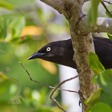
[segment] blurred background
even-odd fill
[[[45,83],[48,85],[55,86],[61,81],[65,79],[65,76],[70,76],[66,78],[68,78],[76,74],[75,70],[68,67],[59,66],[53,63],[47,62],[39,59],[35,60],[27,61],[28,57],[44,45],[52,41],[61,40],[70,38],[68,24],[65,18],[60,14],[56,11],[52,9],[52,8],[37,0],[0,0],[0,112],[26,112],[24,111],[31,112],[61,112],[56,105],[50,100],[49,96],[51,92],[51,89],[38,84],[31,81],[25,71],[19,63],[20,62],[26,67],[32,78],[40,82]],[[65,104],[68,104],[69,100],[64,97],[72,96],[69,105],[72,105],[70,112],[75,112],[73,108],[75,104],[77,106],[76,110],[78,110],[79,106],[79,99],[77,93],[62,93],[62,98],[60,94],[56,91],[55,96],[59,102],[63,102],[64,107],[67,108],[69,107]],[[79,89],[78,79],[71,83],[68,89],[74,89],[75,87],[77,92]],[[78,100],[76,102],[74,105],[74,98]],[[83,10],[87,13],[87,7]],[[87,3],[85,6],[89,5]]]
[[[49,97],[51,90],[51,89],[35,83],[30,80],[27,74],[24,69],[23,69],[19,63],[20,62],[26,67],[32,78],[40,82],[45,83],[48,85],[57,86],[55,85],[59,83],[59,68],[56,64],[47,62],[42,60],[34,60],[28,61],[27,58],[36,51],[44,45],[51,41],[58,40],[66,39],[70,36],[68,36],[69,31],[67,22],[64,17],[57,12],[55,11],[51,8],[42,3],[42,2],[34,0],[0,0],[0,111],[3,112],[26,112],[24,111],[31,112],[60,112],[60,111],[56,105],[51,101]],[[57,92],[55,95],[57,98],[59,102],[61,102],[61,98],[60,93]]]

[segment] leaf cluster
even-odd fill
[[[112,112],[112,69],[110,69],[106,70],[100,62],[96,54],[92,53],[91,52],[88,58],[88,61],[90,66],[94,73],[95,74],[92,82],[95,84],[97,84],[99,87],[85,102],[87,106],[88,104],[88,108],[87,112]]]

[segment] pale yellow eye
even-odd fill
[[[47,52],[51,51],[51,47],[47,47],[46,50]]]

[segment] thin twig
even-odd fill
[[[76,78],[80,75],[82,75],[87,69],[88,71],[88,67],[82,72],[78,75],[65,80],[58,84],[56,87],[50,86],[44,83],[42,83],[36,80],[32,79],[32,78],[29,72],[28,71],[21,62],[19,62],[20,64],[26,72],[31,81],[39,84],[43,86],[47,87],[51,89],[53,89],[53,90],[50,95],[50,98],[57,104],[58,108],[65,112],[67,111],[64,109],[63,108],[59,103],[53,96],[56,91],[58,90],[70,92],[79,93],[81,93],[76,91],[71,90],[61,89],[59,88],[65,83]]]
[[[103,2],[107,3],[111,5],[112,5],[112,2],[111,1],[103,0]],[[91,0],[86,0],[83,2],[87,2]]]
[[[28,71],[21,62],[18,63],[21,65],[28,75],[30,79],[30,80],[43,86],[45,86],[52,89],[53,88],[55,87],[49,86],[47,84],[39,82],[39,81],[32,79],[32,78],[29,72]]]
[[[60,109],[64,111],[65,112],[67,111],[63,109],[63,108],[55,98],[53,98],[53,96],[56,90],[58,90],[70,92],[79,93],[79,92],[71,90],[61,89],[60,88],[62,84],[66,83],[66,82],[74,79],[78,77],[80,75],[78,75],[74,77],[72,77],[63,81],[56,86],[57,87],[50,86],[44,83],[42,83],[36,80],[33,80],[29,72],[28,71],[21,62],[19,62],[20,64],[26,72],[31,81],[32,81],[41,85],[47,87],[51,89],[53,89],[53,91],[51,93],[50,98],[56,103],[59,108]]]
[[[60,109],[64,111],[65,112],[67,111],[65,110],[64,110],[57,100],[53,97],[54,94],[58,89],[59,88],[65,83],[78,77],[80,75],[76,75],[78,76],[72,77],[63,81],[56,86],[53,90],[50,95],[50,98],[56,103],[59,108]],[[78,92],[77,91],[77,93],[78,93]]]
[[[107,3],[111,5],[112,5],[112,2],[110,1],[108,1],[104,0],[103,2]]]
[[[64,111],[65,112],[66,112],[66,110],[62,108],[62,107],[59,103],[53,96],[56,91],[57,89],[58,91],[58,87],[59,89],[61,85],[67,82],[76,78],[81,75],[87,70],[88,70],[89,67],[87,67],[87,68],[78,75],[77,75],[74,77],[72,77],[63,81],[56,86],[51,93],[50,98],[56,103],[59,108],[60,109]],[[79,93],[78,91],[77,93]],[[81,93],[80,92],[80,94],[81,94]]]
[[[32,82],[37,83],[40,85],[44,86],[51,89],[54,89],[55,87],[47,85],[47,84],[39,82],[39,81],[32,79],[31,75],[30,74],[23,64],[20,62],[19,63],[25,71]],[[63,91],[70,92],[79,93],[77,91],[65,89],[58,88],[58,90]]]
[[[103,1],[101,1],[101,3],[104,7],[107,13],[111,16],[112,16],[112,14],[107,7]]]

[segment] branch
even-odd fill
[[[112,34],[112,18],[98,17],[97,20],[96,26],[90,26],[87,24],[88,18],[87,16],[83,16],[83,17],[79,24],[78,24],[80,27],[79,32],[83,34],[87,34],[91,32],[93,33],[98,32],[99,33],[100,32],[104,32]]]
[[[112,35],[112,18],[105,18],[99,17],[97,20],[97,28],[94,28],[94,31],[99,32],[104,32],[111,33]]]
[[[107,0],[108,1],[104,0],[104,2],[109,4],[112,5],[112,2]]]
[[[58,11],[60,12],[58,13],[62,13],[64,9],[64,5],[62,0],[39,0],[41,1],[48,5],[52,7]]]
[[[87,67],[89,66],[88,63],[87,59],[88,55],[90,52],[94,52],[93,43],[94,42],[90,42],[91,37],[91,33],[89,32],[88,31],[86,23],[85,22],[86,28],[86,30],[84,26],[80,25],[80,23],[84,24],[83,21],[84,15],[82,11],[82,6],[85,1],[83,0],[40,0],[43,2],[51,6],[57,10],[65,16],[69,23],[70,29],[70,35],[71,33],[73,47],[74,53],[75,54],[73,58],[76,63],[77,67],[77,70],[79,74],[83,72],[86,68]],[[80,91],[85,99],[88,98],[91,94],[96,88],[91,82],[93,74],[92,70],[89,67],[88,70],[84,72],[84,74],[79,76],[80,82]],[[85,104],[82,105],[84,111],[86,108]],[[85,30],[86,35],[82,33]],[[81,100],[83,100],[82,97]]]
[[[112,17],[112,14],[107,7],[104,2],[101,1],[101,3],[105,9],[108,14]]]
[[[81,13],[81,10],[78,9],[81,9],[82,4],[83,6],[84,0],[39,0],[50,6],[57,10],[58,12],[62,14],[69,20],[70,20],[70,19],[74,14],[78,16],[75,16],[75,20],[79,20],[78,19]],[[73,10],[75,10],[75,14],[74,11]]]
[[[19,63],[25,71],[26,72],[28,76],[31,81],[40,85],[46,87],[50,89],[55,89],[55,87],[49,85],[36,80],[32,79],[31,75],[30,74],[23,64],[20,62]],[[71,92],[78,93],[78,92],[73,90],[65,89],[58,88],[58,90],[62,91]],[[65,83],[67,81],[62,81]],[[72,78],[69,79],[72,80]],[[62,85],[62,84],[61,83],[61,85]]]
[[[60,88],[63,84],[80,76],[80,75],[83,75],[86,70],[88,70],[88,67],[83,71],[80,74],[65,80],[60,83],[53,90],[51,93],[50,97],[56,103],[58,107],[65,112],[67,111],[62,108],[62,107],[53,96],[55,92],[58,90],[58,88]],[[75,93],[83,94],[82,93],[80,93],[80,91]],[[84,100],[82,101],[84,103]],[[83,97],[83,95],[82,96]],[[84,98],[83,98],[84,99]]]
[[[64,111],[64,112],[68,112],[64,109],[63,108],[59,103],[54,97],[54,93],[65,83],[78,77],[79,75],[72,77],[63,81],[56,86],[53,90],[50,95],[51,100],[55,103],[57,104],[58,108]],[[76,92],[74,93],[78,93],[80,92]],[[84,72],[84,71],[83,70],[83,72]],[[81,74],[80,73],[80,75],[81,75]]]
[[[19,63],[23,68],[32,82],[36,83],[49,88],[52,89],[53,89],[53,90],[50,95],[51,100],[55,102],[59,108],[60,109],[65,112],[67,111],[63,109],[63,108],[55,98],[53,97],[55,92],[58,90],[61,90],[69,92],[73,92],[79,94],[77,93],[81,94],[79,90],[79,92],[71,90],[61,89],[60,88],[63,84],[78,77],[80,75],[84,73],[88,68],[82,72],[82,73],[78,75],[65,80],[58,84],[56,87],[50,86],[44,83],[42,83],[36,80],[32,79],[31,75],[30,74],[23,64],[20,62]]]

